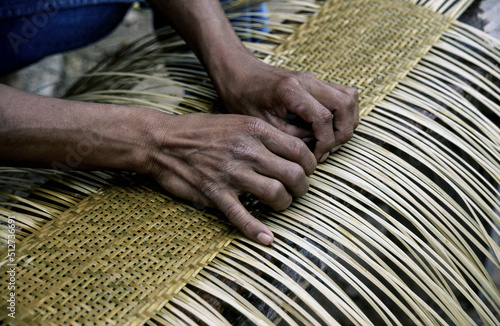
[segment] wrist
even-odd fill
[[[211,60],[207,68],[208,72],[216,90],[221,98],[224,100],[228,98],[239,98],[241,94],[231,94],[240,89],[250,73],[246,72],[249,67],[253,67],[257,64],[261,63],[246,47],[240,48],[229,49],[223,54],[216,59]]]
[[[219,0],[195,0],[169,1],[151,0],[160,10],[173,24],[199,59],[205,68],[213,82],[217,90],[222,90],[231,76],[233,74],[246,65],[248,61],[255,59],[253,55],[243,44],[235,32],[220,4]]]
[[[58,111],[64,122],[61,127],[52,130],[54,140],[58,144],[47,157],[55,157],[49,166],[57,168],[80,170],[125,170],[142,173],[144,160],[147,155],[146,151],[149,134],[148,124],[152,123],[154,120],[151,116],[158,113],[151,109],[140,108],[109,104],[92,103],[58,100],[59,107]]]
[[[108,106],[109,114],[106,118],[110,120],[110,124],[96,131],[100,136],[99,143],[92,158],[92,164],[108,168],[122,170],[126,170],[144,174],[148,173],[148,164],[155,141],[155,132],[162,128],[158,126],[159,116],[169,116],[153,109],[133,107],[119,106]]]
[[[151,109],[139,109],[144,111],[137,120],[139,121],[135,126],[134,133],[138,139],[137,144],[129,154],[133,161],[133,171],[156,178],[161,171],[171,170],[173,168],[177,147],[185,145],[186,138],[190,139],[190,136],[193,131],[183,125],[183,118],[187,115],[174,115],[165,113]]]

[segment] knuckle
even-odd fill
[[[306,80],[313,80],[317,78],[310,72],[306,71],[305,71],[301,71],[300,73],[302,78]]]
[[[220,160],[222,161],[217,162],[215,166],[215,170],[217,173],[218,174],[227,174],[231,171],[231,167],[229,163],[228,165],[228,162],[224,160]]]
[[[233,181],[238,179],[241,173],[238,168],[236,164],[233,162],[222,161],[216,164],[215,173],[211,176],[215,183],[221,187],[226,187],[233,183]]]
[[[318,116],[319,120],[323,123],[328,123],[332,121],[333,119],[333,114],[327,109],[323,107],[318,110]]]
[[[306,158],[309,151],[309,150],[306,144],[301,139],[295,138],[292,141],[291,151],[294,156],[299,157],[302,161]]]
[[[299,89],[302,88],[302,85],[298,79],[294,76],[290,76],[281,80],[278,85],[278,89],[282,91],[284,93],[290,91],[294,91]]]
[[[345,95],[347,96],[344,96],[342,105],[343,103],[343,108],[346,109],[351,110],[349,111],[354,111],[355,106],[357,102],[353,97],[349,96]]]
[[[245,127],[244,127],[248,134],[252,135],[253,136],[259,136],[263,134],[267,129],[265,124],[264,121],[258,118],[252,117],[248,117],[245,122]]]
[[[355,97],[349,94],[345,94],[342,98],[342,104],[341,102],[342,108],[347,109],[353,111],[355,107],[358,102],[358,100],[357,96]]]
[[[359,98],[359,93],[357,89],[353,87],[348,87],[346,93],[351,97],[357,102]]]
[[[230,150],[230,152],[234,158],[243,158],[247,160],[256,160],[258,155],[257,154],[255,150],[249,143],[243,142],[238,142],[234,144],[233,144]],[[227,171],[231,169],[229,168],[228,168],[226,164],[220,162],[219,166],[224,170],[221,171]]]
[[[198,187],[201,193],[211,200],[215,202],[216,202],[218,197],[219,197],[220,190],[217,184],[211,180],[206,179],[201,181],[200,182]]]
[[[289,181],[292,186],[296,188],[301,188],[301,187],[307,179],[305,175],[304,171],[301,166],[297,165],[298,164],[293,164],[286,172],[286,177]]]
[[[294,185],[295,185],[299,184],[302,180],[303,175],[303,171],[302,168],[295,164],[294,164],[289,168],[287,169],[286,176],[289,181]]]
[[[292,111],[293,112],[297,113],[300,116],[305,112],[307,111],[307,108],[303,102],[297,102],[293,101],[295,102],[290,103],[290,107]]]
[[[301,169],[301,173],[308,175],[312,174],[316,167],[316,160],[310,149],[307,146],[305,142],[298,138],[294,138],[293,143],[291,147],[291,152],[292,150],[293,157],[297,158],[297,163],[299,163]]]
[[[262,196],[267,200],[271,202],[278,202],[283,195],[284,190],[285,191],[284,187],[280,182],[276,180],[273,180],[264,186]]]

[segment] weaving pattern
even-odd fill
[[[326,3],[308,22],[301,25],[297,31],[275,50],[275,54],[269,56],[263,61],[285,68],[302,71],[309,71],[321,80],[354,86],[359,90],[361,116],[368,114],[375,105],[380,102],[419,61],[439,39],[444,31],[448,29],[452,19],[423,7],[405,1],[359,0],[348,1],[334,0]]]
[[[230,241],[232,228],[224,221],[174,201],[167,196],[144,187],[119,187],[115,186],[89,197],[54,220],[46,224],[41,231],[25,239],[17,252],[21,258],[17,262],[21,267],[16,276],[19,288],[18,297],[20,315],[16,319],[27,323],[50,324],[89,323],[140,324],[144,317],[156,312],[195,274],[200,270]]]
[[[469,1],[423,1],[427,8],[405,0],[333,0],[315,3],[290,1],[290,8],[314,11],[296,30],[285,24],[277,30],[294,30],[275,47],[265,43],[247,44],[252,50],[268,54],[263,61],[285,68],[310,71],[321,80],[355,86],[360,94],[361,122],[353,139],[318,167],[310,179],[310,190],[284,211],[260,210],[258,215],[277,237],[271,247],[260,246],[239,235],[219,212],[212,215],[171,198],[148,186],[107,186],[56,217],[23,239],[18,248],[19,301],[26,309],[22,318],[33,324],[83,323],[141,325],[269,325],[281,323],[292,325],[411,325],[500,325],[500,292],[487,273],[484,261],[500,269],[500,248],[492,236],[499,236],[500,132],[494,121],[500,117],[500,43],[455,22],[455,17]],[[144,106],[170,113],[212,112],[217,95],[197,58],[182,47],[182,41],[172,32],[170,45],[158,45],[154,37],[122,51],[122,58],[110,60],[76,85],[71,99]],[[165,86],[185,86],[184,95],[166,94]],[[0,281],[5,283],[7,264],[3,260]],[[0,306],[1,319],[7,312],[4,304]],[[443,16],[448,7],[455,15]],[[270,44],[279,36],[271,34]],[[167,70],[157,71],[166,62]],[[478,71],[496,80],[491,82]],[[283,20],[294,18],[286,13]]]

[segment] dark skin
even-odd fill
[[[68,163],[68,152],[81,150],[81,159],[71,168],[84,169],[122,169],[150,175],[171,194],[221,210],[236,227],[248,238],[267,245],[273,241],[273,234],[265,225],[247,212],[238,199],[241,194],[250,193],[276,210],[282,210],[288,207],[294,197],[300,197],[306,193],[309,185],[307,176],[334,151],[350,139],[359,121],[357,90],[346,86],[322,82],[310,74],[282,69],[267,65],[256,59],[241,43],[231,27],[217,0],[154,0],[153,2],[172,22],[204,65],[228,111],[233,114],[221,115],[189,114],[181,116],[168,115],[151,109],[69,101],[38,96],[0,85],[0,164],[49,167],[55,162]],[[283,118],[288,113],[296,114],[311,126],[305,129],[286,123]],[[311,137],[317,139],[313,153],[300,138]],[[94,141],[89,143],[89,134],[93,135]]]

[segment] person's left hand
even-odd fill
[[[318,162],[323,162],[328,156],[351,138],[359,122],[358,94],[356,89],[348,86],[320,81],[308,72],[293,71],[279,68],[266,64],[255,58],[252,54],[238,51],[227,58],[225,65],[233,68],[220,73],[215,84],[227,110],[232,113],[244,114],[259,117],[283,131],[289,134],[303,139],[313,137],[316,141],[314,154]],[[288,113],[296,115],[306,122],[306,126],[299,126],[289,123],[285,118]]]

